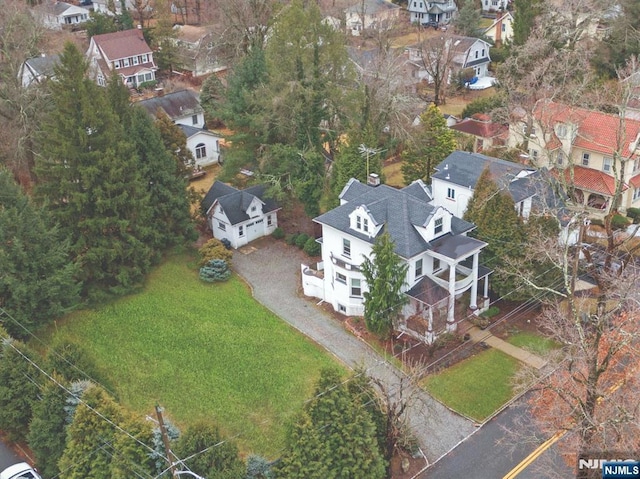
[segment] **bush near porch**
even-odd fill
[[[65,340],[82,346],[107,379],[121,403],[142,415],[151,413],[156,402],[166,408],[166,415],[182,428],[203,419],[217,422],[226,437],[234,437],[243,452],[251,452],[275,458],[284,445],[285,429],[290,417],[298,412],[304,401],[310,395],[321,368],[335,365],[335,360],[254,300],[247,286],[235,274],[228,282],[211,284],[199,281],[196,254],[174,254],[151,274],[143,291],[95,309],[75,312],[49,330],[44,338],[50,345]]]

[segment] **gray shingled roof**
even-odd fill
[[[145,108],[151,115],[155,117],[158,109],[160,109],[166,113],[169,118],[173,119],[202,112],[203,110],[199,102],[199,96],[194,92],[190,90],[181,90],[160,96],[140,101],[137,104]]]
[[[212,136],[216,136],[215,134],[203,128],[200,128],[188,125],[178,124],[177,126],[182,129],[183,132],[187,138],[189,138],[199,133],[203,133],[208,134]]]
[[[36,75],[42,75],[49,78],[53,76],[54,72],[54,68],[59,62],[59,55],[55,54],[57,55],[41,56],[28,59],[25,62],[31,69]]]
[[[239,190],[223,183],[219,181],[215,181],[203,200],[201,204],[203,211],[207,212],[216,200],[219,202],[231,224],[234,225],[241,223],[250,219],[246,212],[254,198],[258,198],[263,204],[263,213],[268,213],[279,209],[278,205],[273,199],[265,197],[266,185],[256,185],[244,190]]]
[[[376,240],[350,228],[349,216],[358,206],[365,206],[377,224],[384,224],[395,244],[395,253],[406,259],[413,257],[422,252],[432,249],[432,245],[425,241],[414,226],[424,226],[431,218],[438,208],[414,196],[414,188],[400,190],[384,185],[375,187],[364,185],[355,179],[351,179],[341,193],[340,198],[349,202],[317,217],[314,221],[334,228],[372,244]],[[452,217],[452,233],[456,235],[473,229],[474,225],[458,218]]]
[[[364,0],[364,10],[366,15],[374,15],[380,12],[384,12],[394,10],[399,10],[400,6],[396,5],[389,1],[385,0]],[[360,14],[363,8],[363,4],[362,0],[361,0],[356,4],[351,6],[345,9],[345,12]]]
[[[453,183],[462,187],[474,189],[478,180],[484,169],[488,167],[499,188],[508,190],[515,203],[534,195],[534,190],[531,186],[535,176],[513,180],[517,174],[523,171],[534,172],[535,170],[516,163],[475,153],[459,151],[454,151],[436,167],[436,173],[431,177]]]

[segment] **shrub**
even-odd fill
[[[233,256],[233,252],[226,248],[223,242],[215,238],[213,238],[205,243],[200,249],[199,253],[201,257],[200,264],[201,267],[206,265],[211,260],[217,259],[225,261],[228,264],[230,264]]]
[[[231,275],[231,271],[228,266],[227,262],[221,259],[214,259],[207,262],[200,270],[200,279],[206,282],[227,281]]]
[[[500,312],[499,308],[495,306],[490,306],[487,310],[479,315],[485,318],[490,318],[496,315]]]
[[[273,238],[279,240],[284,238],[285,236],[285,234],[282,228],[280,227],[278,227],[273,231],[272,236]]]
[[[294,234],[287,235],[285,240],[288,245],[295,245],[296,243],[297,237],[300,235],[296,233]]]
[[[639,208],[632,207],[627,209],[627,216],[632,219],[635,224],[640,223],[640,208]]]
[[[501,107],[505,105],[505,100],[503,96],[497,95],[493,95],[491,96],[477,99],[468,104],[465,108],[461,114],[461,118],[467,118],[471,117],[474,113],[489,113],[493,110],[497,108]]]
[[[304,233],[300,233],[297,237],[295,241],[295,244],[298,248],[303,249],[305,245],[309,238],[309,236],[308,235]]]
[[[627,217],[624,216],[616,213],[611,219],[611,224],[612,228],[617,229],[622,229],[626,228],[629,224],[630,223]]]
[[[312,237],[310,237],[304,245],[303,250],[307,255],[312,256],[320,256],[321,252],[321,245]]]

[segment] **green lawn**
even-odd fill
[[[151,274],[143,293],[126,297],[95,310],[75,312],[48,332],[49,341],[67,339],[83,346],[102,371],[106,371],[109,384],[115,385],[115,392],[123,404],[142,414],[150,414],[156,402],[165,407],[168,416],[182,427],[199,419],[213,419],[227,436],[240,435],[237,439],[243,451],[274,457],[282,447],[287,420],[300,409],[304,401],[311,393],[320,368],[337,364],[328,354],[253,300],[246,285],[234,275],[227,283],[208,284],[199,281],[196,270],[187,265],[193,259],[185,254],[172,256]]]
[[[552,340],[531,332],[519,332],[514,334],[513,334],[506,338],[507,342],[513,345],[524,349],[540,356],[545,356],[550,351],[559,347],[557,343]]]
[[[513,397],[511,379],[520,366],[518,361],[502,352],[494,349],[489,349],[459,363],[438,374],[427,377],[423,383],[424,387],[436,398],[452,409],[478,421],[482,421]]]

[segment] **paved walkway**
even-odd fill
[[[308,258],[297,250],[272,240],[263,240],[233,254],[234,269],[250,283],[255,298],[277,315],[330,352],[349,367],[364,366],[369,375],[383,381],[391,391],[397,391],[403,373],[378,354],[365,343],[347,332],[340,323],[301,295],[300,264]],[[414,403],[410,405],[409,419],[412,430],[416,436],[427,459],[431,463],[443,456],[471,434],[475,429],[473,422],[449,410],[423,390],[418,389]]]
[[[540,369],[546,365],[547,361],[536,355],[513,345],[501,339],[496,337],[488,331],[482,330],[476,326],[472,326],[467,332],[471,337],[471,341],[478,342],[482,342],[511,356],[528,365],[537,369]]]

